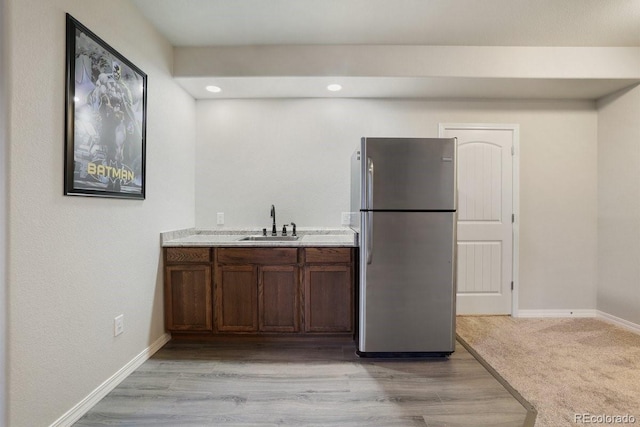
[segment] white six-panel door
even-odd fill
[[[513,197],[514,193],[513,178],[513,157],[518,130],[516,125],[480,125],[440,124],[440,137],[458,137],[458,176],[457,277],[457,314],[512,314],[513,250]]]

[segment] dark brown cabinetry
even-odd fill
[[[171,331],[195,331],[200,332],[213,330],[212,307],[212,288],[210,254],[211,250],[207,248],[166,248],[165,253],[165,327]]]
[[[352,251],[347,248],[306,248],[305,253],[304,280],[305,310],[305,332],[352,332],[354,311],[353,302],[353,280]]]
[[[224,332],[254,332],[258,330],[257,291],[257,278],[256,267],[251,265],[219,265],[217,269],[216,290],[216,316],[216,330]]]
[[[216,253],[216,321],[217,329],[222,332],[298,332],[299,328],[298,253],[297,248],[217,248]]]
[[[259,330],[266,332],[298,332],[300,328],[299,302],[300,298],[298,281],[298,267],[291,265],[286,266],[263,266],[259,268],[258,296],[259,306]]]
[[[333,247],[257,247],[183,248],[165,248],[165,327],[177,337],[212,337],[226,335],[273,335],[306,336],[333,334],[345,335],[353,333],[354,299],[353,249]]]

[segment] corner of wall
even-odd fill
[[[640,265],[636,262],[640,256],[640,139],[640,85],[634,85],[603,98],[597,100],[598,126],[598,266],[596,309],[610,318],[636,325],[640,323]]]

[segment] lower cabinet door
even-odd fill
[[[300,328],[299,301],[298,270],[297,266],[288,265],[284,266],[259,266],[259,281],[258,285],[259,295],[259,330],[266,332],[299,332]]]
[[[252,265],[222,265],[217,268],[216,293],[216,322],[217,330],[223,332],[254,332],[258,331],[257,276],[257,267]]]
[[[166,328],[171,331],[212,331],[212,302],[211,279],[211,268],[207,265],[176,265],[165,267],[165,310]]]
[[[311,265],[305,267],[304,274],[305,311],[305,332],[353,332],[353,289],[352,270],[350,265]]]

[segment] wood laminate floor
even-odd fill
[[[320,344],[302,343],[192,343],[171,341],[90,410],[75,426],[384,426],[421,426],[522,427],[528,411],[458,343],[454,354],[447,359],[424,360],[404,359],[361,359],[356,356],[354,345],[349,343]]]

